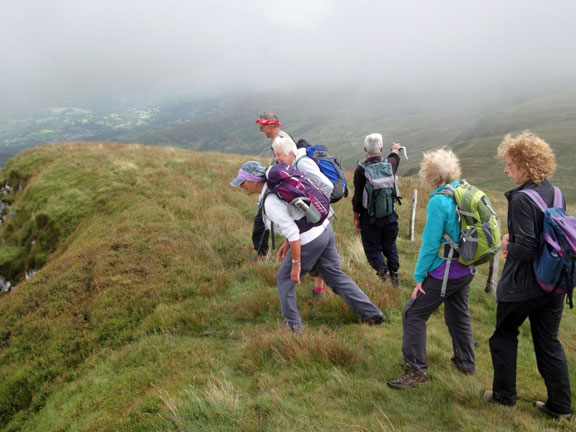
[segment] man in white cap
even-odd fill
[[[352,199],[354,222],[354,228],[361,236],[364,252],[369,263],[384,282],[391,282],[393,286],[398,287],[399,283],[398,271],[399,267],[399,257],[396,245],[396,241],[398,234],[398,216],[395,210],[395,204],[392,204],[392,211],[388,215],[380,217],[370,216],[365,206],[364,191],[367,181],[366,170],[367,166],[386,163],[390,163],[392,176],[396,175],[400,159],[399,155],[400,149],[400,144],[394,142],[390,153],[386,159],[382,158],[383,148],[382,134],[374,133],[365,137],[363,148],[367,155],[366,159],[362,164],[358,165],[354,174],[354,195]]]

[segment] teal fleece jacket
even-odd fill
[[[460,242],[461,238],[460,225],[456,211],[456,204],[453,198],[443,195],[434,195],[446,187],[446,184],[433,191],[429,196],[430,199],[427,208],[427,217],[422,239],[422,245],[420,249],[414,275],[416,282],[423,282],[428,272],[432,271],[441,265],[446,260],[438,256],[438,254],[441,244],[446,242],[442,237],[445,232],[456,242]],[[449,184],[454,187],[458,186],[458,181]]]

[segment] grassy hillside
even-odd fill
[[[227,185],[246,157],[126,144],[73,143],[28,149],[9,162],[0,173],[0,185],[7,181],[16,191],[6,197],[13,217],[1,227],[4,241],[0,248],[0,274],[10,266],[15,289],[0,295],[0,429],[4,431],[333,431],[512,430],[576,429],[573,424],[545,419],[530,406],[531,400],[545,398],[545,389],[537,372],[527,323],[521,331],[519,357],[519,401],[517,409],[489,405],[479,400],[480,390],[490,387],[492,370],[487,340],[494,326],[495,298],[484,293],[485,275],[481,274],[474,281],[471,303],[479,369],[474,377],[463,376],[450,368],[451,343],[440,312],[431,317],[428,328],[428,353],[431,381],[424,387],[403,392],[387,389],[385,382],[401,374],[401,310],[413,287],[411,277],[419,244],[408,241],[409,203],[401,207],[401,288],[383,286],[365,261],[359,239],[352,229],[350,201],[336,203],[335,229],[344,268],[390,318],[390,324],[368,328],[333,294],[316,301],[309,294],[313,281],[307,277],[298,289],[299,306],[307,329],[302,337],[283,331],[275,285],[276,260],[253,264],[250,236],[256,198]],[[576,322],[574,311],[565,312],[561,334],[567,353],[572,381],[576,384]],[[419,190],[417,230],[421,231],[424,223],[425,191]],[[402,193],[409,198],[417,183],[402,178]],[[504,199],[496,192],[490,195],[502,215]],[[23,273],[33,267],[38,273],[23,282]]]

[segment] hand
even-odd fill
[[[508,258],[507,257],[508,252],[507,249],[509,242],[509,234],[505,234],[502,238],[501,244],[501,248],[504,259]]]
[[[392,147],[391,148],[391,152],[398,154],[400,153],[401,145],[398,143],[393,143]]]
[[[362,230],[361,229],[360,221],[358,220],[354,220],[354,228],[356,232],[356,233],[360,234]]]
[[[277,254],[277,258],[279,262],[283,262],[284,259],[287,253],[289,248],[289,244],[288,242],[284,242],[280,247],[278,250]]]
[[[294,263],[292,264],[291,275],[291,281],[295,282],[296,283],[300,283],[301,263]]]
[[[422,282],[420,282],[416,284],[416,285],[411,296],[412,299],[416,299],[419,291],[420,292],[423,294],[423,295],[427,293],[422,289]]]

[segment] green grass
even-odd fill
[[[0,181],[23,187],[9,198],[16,217],[1,227],[5,242],[0,248],[0,266],[10,261],[17,286],[11,293],[0,295],[0,430],[9,431],[267,431],[576,430],[573,424],[545,419],[530,406],[532,400],[545,398],[545,386],[538,375],[527,323],[520,334],[518,381],[519,401],[516,410],[482,403],[479,392],[491,386],[491,361],[487,342],[494,327],[496,299],[484,291],[485,269],[475,278],[470,302],[477,348],[477,375],[468,378],[450,368],[451,342],[440,309],[428,323],[429,384],[416,389],[396,392],[387,388],[386,381],[401,374],[401,311],[413,288],[412,275],[419,245],[408,240],[409,198],[400,210],[401,288],[383,287],[364,257],[359,237],[353,232],[350,200],[336,204],[335,230],[344,268],[391,320],[380,327],[367,327],[331,292],[318,301],[311,298],[312,279],[307,277],[298,288],[299,307],[307,329],[301,338],[283,330],[274,278],[279,265],[272,259],[254,264],[250,236],[256,198],[228,185],[246,157],[134,145],[74,143],[29,149],[8,163],[0,173]],[[576,373],[576,321],[573,311],[566,311],[561,331],[573,383]],[[419,189],[417,232],[423,229],[427,193],[411,178],[400,180],[404,197]],[[505,216],[505,202],[500,190],[488,193],[500,215]],[[18,279],[35,262],[39,271],[28,282]]]

